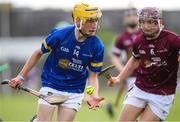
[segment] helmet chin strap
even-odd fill
[[[80,23],[79,28],[77,25],[75,20],[74,24],[77,30],[79,30],[83,27],[82,26],[83,21],[81,20],[80,19]]]
[[[158,38],[163,28],[164,28],[159,19],[158,21],[159,31],[154,33],[154,35],[155,36],[151,37],[146,36],[146,39],[149,40],[153,40]]]
[[[81,30],[77,30],[86,38],[91,35],[85,33],[80,29]]]
[[[84,38],[86,38],[91,35],[84,33],[82,30],[82,26],[83,22],[84,21],[80,20],[80,26],[78,27],[75,21],[75,23],[74,23],[76,28],[81,34]]]
[[[156,33],[153,37],[148,36],[150,37],[146,36],[147,41],[148,40],[153,40],[158,38],[160,34],[161,30],[160,30],[157,32]]]

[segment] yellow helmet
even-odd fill
[[[78,18],[80,18],[84,24],[87,20],[93,19],[97,19],[101,18],[102,14],[100,9],[98,7],[83,3],[77,3],[74,7],[72,14],[73,18],[73,22],[74,21]]]

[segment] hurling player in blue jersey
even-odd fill
[[[88,101],[90,108],[95,109],[103,99],[99,97],[98,93],[99,89],[97,73],[101,71],[103,64],[104,46],[100,40],[95,34],[98,27],[98,23],[100,18],[102,14],[99,8],[91,5],[82,3],[77,3],[74,7],[72,14],[74,23],[74,25],[70,25],[63,28],[56,29],[52,30],[50,34],[44,40],[41,47],[35,50],[31,57],[29,58],[21,71],[18,76],[11,80],[10,81],[9,85],[14,88],[18,84],[23,82],[27,74],[38,61],[43,54],[50,53],[43,67],[41,76],[42,82],[42,87],[40,90],[40,94],[46,94],[62,95],[70,97],[64,104],[58,105],[57,116],[57,121],[73,121],[77,112],[79,109],[83,99],[85,86],[88,78],[88,83],[95,88],[95,92],[91,95],[89,101]],[[38,121],[51,121],[55,106],[51,105],[42,99],[39,99],[38,103],[37,118]]]

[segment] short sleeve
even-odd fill
[[[57,41],[58,41],[57,34],[55,31],[52,31],[43,41],[42,46],[41,44],[41,49],[42,53],[45,53],[50,51],[55,48]]]
[[[89,69],[94,72],[100,72],[102,68],[103,64],[104,52],[104,48],[103,44],[102,44],[98,45],[98,46],[95,50],[94,54],[91,61],[89,65]]]

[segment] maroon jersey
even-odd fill
[[[180,48],[180,37],[177,35],[173,33],[166,30],[162,30],[159,37],[155,40],[151,40],[149,41],[144,38],[143,35],[141,35],[137,37],[133,47],[133,54],[134,58],[139,59],[140,59],[140,64],[138,70],[136,82],[135,81],[136,86],[143,90],[147,92],[156,94],[165,95],[174,94],[175,92],[177,79],[178,61],[177,62],[178,56],[178,52]]]
[[[125,50],[127,57],[127,61],[132,55],[133,44],[136,38],[141,32],[139,31],[135,33],[129,33],[126,31],[124,32],[118,36],[118,39],[117,37],[116,42],[114,46],[112,51],[113,53],[114,54],[118,56],[120,56],[123,50],[124,52]],[[136,75],[135,71],[132,75],[132,76],[136,76],[135,73]]]

